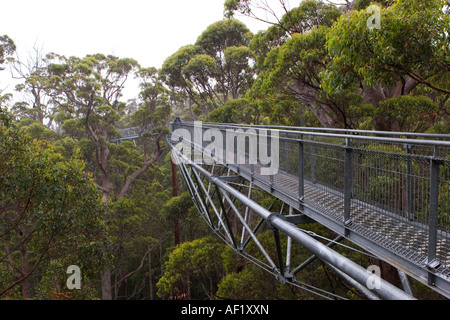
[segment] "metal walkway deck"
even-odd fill
[[[183,142],[173,146],[173,151],[186,158],[182,165],[183,177],[188,184],[194,201],[216,231],[223,228],[229,242],[237,249],[242,248],[234,239],[248,232],[257,242],[256,225],[250,227],[249,212],[251,205],[243,198],[239,201],[247,207],[245,214],[239,214],[231,204],[240,196],[231,189],[232,181],[242,179],[248,187],[241,194],[251,202],[251,187],[255,186],[273,195],[294,210],[323,225],[446,296],[450,295],[450,136],[339,130],[328,132],[320,129],[265,127],[219,124],[204,124],[174,123],[171,130],[179,135],[172,134],[172,142]],[[239,235],[227,225],[225,203],[233,208],[234,214],[242,216],[243,232]],[[223,195],[233,194],[234,198],[215,207],[212,192]],[[261,169],[269,167],[268,159],[274,161],[277,156],[277,172],[271,175],[261,175]],[[261,149],[269,150],[271,154],[262,165],[261,152],[254,158],[255,144]],[[298,226],[299,219],[278,215],[283,220]],[[286,279],[289,272],[280,272],[282,261],[276,264],[278,274]],[[216,214],[218,220],[215,225],[209,213],[211,207]],[[193,150],[197,150],[197,158],[186,152],[188,146]],[[226,178],[217,171],[219,167],[228,172]],[[217,179],[221,179],[228,187],[217,185]],[[271,223],[273,216],[264,218]],[[353,279],[359,275],[352,274]]]

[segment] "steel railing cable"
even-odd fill
[[[371,258],[380,259],[380,258],[365,251],[359,250],[350,246],[343,244],[340,242],[333,239],[328,238],[324,236],[322,236],[312,231],[300,228],[298,229],[313,237],[328,241],[328,242],[333,243],[337,245],[356,252],[364,255]]]

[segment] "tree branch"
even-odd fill
[[[154,151],[149,161],[145,162],[140,168],[133,172],[129,178],[127,180],[121,190],[117,199],[118,200],[119,200],[125,195],[128,190],[130,186],[134,181],[137,178],[144,172],[152,165],[155,163],[162,154],[164,151],[164,147],[163,149],[159,149]]]
[[[50,247],[50,245],[53,240],[55,232],[55,230],[54,230],[44,250],[36,263],[27,274],[22,277],[0,292],[0,296],[4,294],[8,291],[16,286],[29,277],[36,269],[40,264],[44,258]]]

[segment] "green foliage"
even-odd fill
[[[183,47],[166,59],[161,69],[143,68],[133,59],[101,54],[89,55],[83,58],[47,54],[16,89],[30,98],[25,101],[16,101],[12,109],[16,118],[4,111],[0,112],[0,232],[2,260],[0,266],[0,292],[12,286],[4,296],[15,298],[27,297],[43,299],[88,299],[100,297],[100,273],[105,270],[112,271],[112,299],[140,299],[155,298],[156,287],[160,298],[291,299],[310,299],[315,297],[299,288],[283,284],[212,238],[202,237],[210,234],[183,184],[179,186],[180,196],[172,197],[170,154],[165,154],[166,122],[175,115],[191,120],[233,123],[293,125],[438,132],[449,133],[448,66],[448,16],[442,8],[446,1],[386,0],[374,1],[356,0],[346,13],[328,1],[306,0],[285,13],[265,30],[253,35],[243,23],[231,18],[236,13],[255,17],[259,4],[268,15],[275,11],[264,2],[247,0],[226,0],[224,6],[227,19],[212,24],[201,33],[194,44]],[[376,150],[394,156],[368,159],[356,164],[374,168],[372,176],[367,176],[354,186],[356,196],[399,208],[401,200],[392,200],[392,188],[400,188],[404,182],[393,172],[405,151],[385,146],[375,146]],[[359,298],[355,292],[339,285],[340,279],[318,261],[296,276],[298,280],[352,298]],[[340,187],[343,182],[342,165],[330,165],[328,157],[315,157],[315,173],[331,186]],[[66,266],[77,263],[82,269],[83,291],[68,292],[65,288]],[[140,91],[132,102],[122,102],[123,84],[133,73],[140,83]],[[364,11],[372,3],[381,7],[381,29],[370,30],[366,25],[371,13]],[[109,141],[118,137],[118,129],[138,126],[139,139],[116,144]],[[16,49],[12,40],[4,36],[0,38],[0,67]],[[311,254],[295,244],[291,264],[299,264]],[[255,190],[252,197],[267,208],[275,199]],[[274,247],[273,233],[269,230],[257,236],[265,247]],[[183,244],[173,248],[174,222],[177,218]],[[342,249],[343,254],[364,265],[366,256]],[[251,256],[266,259],[251,242],[246,249]],[[29,264],[21,265],[20,244],[25,244]],[[335,236],[315,225],[302,226],[328,237]],[[19,272],[27,269],[33,273],[19,286]],[[305,159],[305,173],[309,176],[312,166],[312,157]],[[0,104],[11,103],[10,95],[0,96]],[[419,171],[418,163],[412,163],[413,175]],[[448,175],[448,168],[442,168],[441,175]],[[377,170],[381,164],[390,170]],[[446,206],[440,206],[440,212],[448,211]],[[280,210],[280,200],[273,209]],[[441,194],[448,195],[443,185]],[[283,249],[287,239],[282,236]],[[289,157],[295,164],[295,154]]]
[[[46,140],[50,142],[56,142],[61,137],[54,131],[49,129],[48,127],[37,121],[32,120],[30,118],[22,120],[19,124],[19,126],[25,134],[30,136],[38,140]]]
[[[15,52],[16,48],[15,44],[14,44],[13,40],[6,35],[2,35],[4,36],[0,36],[0,71],[4,69],[1,65],[5,63],[7,57],[11,55]]]
[[[215,58],[219,54],[224,52],[229,47],[249,46],[248,45],[253,35],[247,27],[240,21],[232,19],[215,22],[211,25],[201,34],[197,40],[196,45],[200,46],[201,48],[211,56]]]
[[[237,255],[229,248],[223,252],[222,256],[227,273],[222,279],[218,286],[217,295],[217,299],[247,300],[251,299],[270,300],[298,300],[321,299],[321,297],[310,293],[299,287],[278,281],[274,276],[263,269],[251,263],[247,260]],[[357,295],[356,291],[347,288],[335,274],[329,270],[318,259],[295,275],[297,281],[330,291],[343,296],[354,297]],[[298,244],[292,245],[291,259],[292,257],[291,266],[295,266],[299,265],[311,256],[310,252]],[[274,238],[272,230],[266,230],[257,237],[265,248],[274,248]],[[330,232],[318,224],[308,224],[301,227],[324,237],[330,238],[335,236]],[[365,256],[347,249],[337,249],[340,253],[363,265],[368,263]],[[263,260],[265,259],[254,243],[250,243],[246,249],[246,253],[252,257]],[[281,234],[281,247],[285,249],[287,239],[288,238]],[[269,252],[273,261],[278,261],[272,250]],[[286,252],[282,252],[283,257]]]
[[[395,120],[399,127],[399,131],[416,132],[423,132],[427,130],[438,116],[439,108],[437,104],[428,97],[422,96],[405,95],[395,98],[386,99],[380,103],[380,107],[375,114],[375,117],[383,117],[388,120]]]
[[[229,273],[223,278],[218,287],[217,296],[221,298],[229,299],[230,298],[234,300],[266,299],[270,298],[271,291],[267,290],[262,290],[259,281],[255,281],[255,273],[258,273],[259,270],[251,267],[246,267],[242,272],[236,273]]]
[[[209,121],[213,122],[224,123],[235,123],[258,124],[260,121],[260,117],[258,114],[256,106],[250,103],[247,99],[242,98],[240,99],[235,99],[227,101],[225,105],[214,110],[210,113],[208,117]]]
[[[213,110],[224,105],[229,98],[236,99],[241,97],[250,86],[253,80],[254,71],[251,67],[252,55],[248,45],[253,35],[245,25],[236,19],[218,21],[211,25],[199,36],[195,45],[184,46],[166,60],[161,69],[160,73],[166,83],[178,93],[189,97],[194,106],[190,105],[192,115],[196,117],[201,113],[206,115]]]
[[[178,51],[166,59],[160,71],[160,75],[164,78],[165,83],[172,87],[178,87],[182,88],[186,86],[186,82],[181,71],[185,66],[189,63],[190,59],[200,52],[200,48],[197,46],[190,45],[181,47]]]
[[[65,159],[47,143],[37,140],[31,140],[14,126],[5,121],[0,126],[0,154],[2,160],[0,166],[0,205],[1,229],[0,233],[4,246],[2,250],[2,261],[11,267],[10,283],[2,283],[0,294],[8,294],[22,280],[22,298],[30,298],[30,295],[36,288],[47,287],[49,279],[39,276],[39,269],[45,270],[48,263],[57,260],[61,262],[59,269],[59,277],[50,279],[54,283],[59,283],[60,292],[64,292],[66,276],[61,276],[68,266],[74,264],[79,266],[83,271],[84,279],[91,279],[99,274],[109,263],[109,257],[103,253],[110,242],[106,220],[106,207],[102,204],[101,196],[91,178],[85,173],[84,164],[76,153],[71,158]],[[48,292],[44,290],[39,294],[45,296]],[[37,283],[36,287],[30,287],[31,283]]]
[[[289,11],[280,19],[279,23],[270,27],[266,30],[260,32],[254,36],[249,46],[253,51],[255,55],[258,69],[262,69],[266,57],[270,50],[281,46],[294,35],[297,33],[302,34],[321,26],[330,28],[333,23],[341,14],[339,10],[334,6],[320,1],[309,0],[300,2],[300,6]]]
[[[390,85],[394,84],[400,77],[407,76],[436,90],[448,93],[448,88],[442,87],[439,80],[432,77],[439,75],[444,78],[444,74],[449,72],[449,64],[448,27],[450,23],[449,16],[444,13],[443,8],[447,2],[440,0],[425,1],[396,0],[393,5],[386,8],[381,8],[381,29],[368,29],[367,22],[371,13],[362,10],[358,11],[352,11],[341,17],[328,34],[328,50],[333,58],[324,74],[324,84],[328,92],[344,90],[361,81],[366,84],[373,86],[379,83]]]
[[[387,7],[393,4],[394,1],[392,0],[376,0],[378,1],[370,0],[356,0],[355,2],[354,0],[353,6],[354,10],[361,10],[365,9],[372,4],[375,4],[380,5],[384,7]]]
[[[157,294],[162,297],[168,295],[175,297],[181,297],[186,291],[189,284],[192,283],[191,293],[193,298],[202,293],[211,298],[213,297],[216,289],[214,285],[223,275],[223,271],[221,253],[223,249],[224,245],[218,242],[213,237],[204,238],[184,243],[179,246],[169,254],[168,260],[165,265],[165,270],[164,274],[160,279],[157,285],[159,289]],[[185,277],[189,274],[189,278]]]
[[[180,196],[170,198],[164,205],[163,211],[170,217],[176,216],[181,217],[186,216],[187,213],[189,209],[193,205],[190,193],[186,191],[187,192],[183,192]]]
[[[264,104],[273,110],[281,110],[280,114],[285,113],[297,114],[297,116],[287,116],[292,122],[287,124],[307,125],[314,124],[316,120],[308,121],[312,115],[324,126],[350,126],[346,109],[351,104],[358,103],[358,97],[347,91],[332,95],[326,94],[323,90],[320,75],[330,60],[326,48],[326,35],[331,25],[340,15],[340,11],[332,5],[328,5],[318,1],[303,1],[299,7],[290,11],[283,16],[280,25],[269,28],[267,32],[261,33],[255,36],[251,44],[251,48],[255,53],[259,74],[249,94],[261,109],[267,109]],[[281,119],[277,123],[283,124],[287,122],[276,113],[269,112],[274,119]],[[284,105],[286,101],[290,101],[291,107]]]
[[[249,0],[226,0],[224,4],[225,11],[224,14],[227,18],[230,18],[234,16],[234,11],[236,11],[243,14],[245,13],[249,14],[251,10],[249,6]]]
[[[300,3],[299,7],[293,9],[286,14],[282,19],[280,23],[285,29],[288,29],[291,34],[298,33],[305,33],[315,28],[322,27],[331,27],[341,14],[340,10],[335,6],[322,1],[312,0],[305,0]]]

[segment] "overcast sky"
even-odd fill
[[[8,0],[1,3],[0,35],[8,35],[15,42],[20,59],[25,61],[34,45],[45,52],[53,52],[67,56],[83,57],[88,54],[101,53],[136,59],[144,67],[160,67],[166,58],[175,52],[182,46],[195,43],[198,36],[211,24],[223,18],[223,0],[79,0],[75,1],[63,0]],[[13,91],[14,85],[10,84],[10,73],[6,70],[0,73],[0,87],[5,93]],[[269,26],[252,20],[240,18],[254,33]]]

